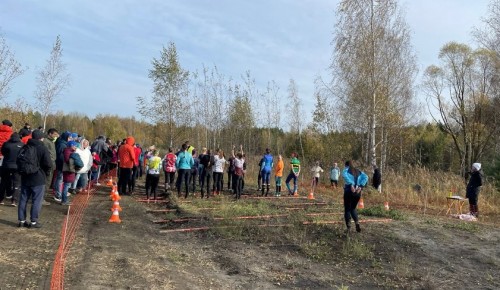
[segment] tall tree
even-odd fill
[[[413,95],[413,82],[416,76],[416,65],[415,56],[410,45],[410,31],[395,0],[378,1],[372,0],[342,0],[337,9],[338,21],[335,28],[333,60],[331,66],[333,77],[331,92],[335,95],[340,104],[344,128],[366,132],[367,153],[366,158],[368,163],[375,163],[377,156],[377,147],[381,143],[377,141],[377,133],[387,122],[383,117],[389,110],[402,119],[411,103]]]
[[[7,94],[9,92],[10,86],[13,80],[23,73],[25,69],[17,62],[14,56],[6,42],[2,34],[0,34],[0,103]]]
[[[173,146],[175,134],[174,130],[178,124],[178,120],[182,119],[186,105],[183,100],[188,94],[189,72],[183,69],[180,64],[175,44],[172,41],[167,47],[163,47],[159,58],[153,58],[152,63],[153,68],[149,72],[149,77],[153,82],[153,95],[150,97],[139,96],[137,100],[137,106],[139,114],[155,123],[160,123],[167,124],[168,128],[168,132],[166,138],[169,142],[169,146]]]
[[[452,137],[456,151],[461,160],[461,174],[465,173],[470,165],[480,159],[486,147],[490,145],[492,138],[500,133],[500,121],[498,117],[498,89],[500,60],[495,52],[485,49],[472,50],[468,45],[454,42],[450,42],[442,47],[439,54],[440,66],[432,65],[427,68],[424,75],[423,87],[430,98],[429,104],[435,107],[439,115],[434,117],[441,125],[444,130]]]
[[[48,115],[49,115],[54,108],[58,99],[63,91],[70,84],[70,75],[67,71],[67,66],[62,60],[62,44],[60,36],[57,36],[54,44],[52,48],[50,56],[45,65],[42,69],[38,70],[37,81],[37,88],[35,92],[35,96],[37,107],[41,113],[43,120],[43,129],[45,130]]]
[[[286,106],[287,114],[287,118],[289,123],[290,129],[291,134],[297,134],[301,151],[301,155],[303,159],[305,159],[304,152],[304,148],[302,140],[303,118],[304,115],[301,100],[298,94],[297,86],[294,80],[290,79],[288,87],[288,99],[289,101]]]

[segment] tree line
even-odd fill
[[[499,142],[500,120],[497,115],[500,108],[500,0],[492,0],[483,27],[474,28],[475,48],[468,44],[452,42],[444,44],[439,53],[439,62],[425,69],[422,80],[418,80],[417,58],[411,43],[411,32],[397,1],[342,0],[337,7],[332,45],[332,60],[330,64],[331,80],[317,78],[314,96],[300,96],[296,81],[291,78],[286,88],[281,88],[272,80],[263,88],[258,85],[250,72],[245,72],[237,79],[223,75],[216,65],[210,67],[203,65],[199,70],[189,71],[183,68],[174,42],[168,43],[152,61],[148,76],[153,82],[151,94],[137,97],[137,110],[143,119],[113,115],[98,114],[94,119],[79,113],[51,112],[51,105],[70,83],[62,57],[61,39],[57,37],[46,66],[39,71],[36,101],[32,107],[23,98],[1,108],[2,115],[11,118],[15,124],[27,122],[62,129],[70,129],[89,136],[105,135],[113,139],[120,139],[133,134],[138,142],[164,148],[178,146],[187,140],[196,147],[229,149],[233,144],[242,144],[250,154],[262,154],[266,148],[272,148],[274,153],[287,155],[296,151],[307,163],[319,160],[328,164],[352,158],[362,161],[365,165],[376,164],[384,170],[390,168],[401,170],[408,166],[423,166],[436,170],[443,170],[464,174],[472,162],[483,162],[485,169],[493,174],[500,165]],[[16,62],[5,41],[1,37],[0,72],[0,98],[6,95],[10,82],[23,72],[23,68]],[[315,106],[312,112],[304,112],[303,102],[304,98],[314,98]],[[426,95],[428,108],[420,108],[415,97],[419,91]],[[422,114],[431,114],[434,122],[422,121]],[[312,122],[305,123],[307,113],[312,113]]]

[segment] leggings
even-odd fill
[[[185,196],[183,197],[187,198],[189,193],[189,189],[190,169],[179,169],[178,172],[177,185],[176,183],[178,195],[179,198],[181,195],[181,191],[182,183],[184,180],[185,188]]]
[[[155,200],[157,196],[157,195],[156,191],[160,177],[160,175],[158,174],[149,174],[149,172],[146,176],[146,185],[145,183],[146,195],[148,199],[150,196],[150,195],[154,197]]]

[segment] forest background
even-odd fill
[[[0,37],[0,117],[11,120],[17,131],[27,122],[34,126],[75,131],[91,140],[101,134],[116,141],[131,135],[143,146],[155,145],[164,150],[170,146],[177,147],[188,139],[194,147],[220,148],[228,152],[233,145],[241,145],[250,156],[261,155],[266,148],[271,148],[274,154],[282,154],[286,157],[297,151],[306,167],[319,160],[326,170],[335,162],[341,163],[348,159],[357,159],[366,169],[371,164],[377,164],[382,170],[402,173],[413,167],[426,168],[438,174],[446,171],[463,177],[473,162],[482,162],[487,180],[497,184],[500,180],[500,121],[498,114],[500,107],[500,0],[492,1],[482,27],[473,29],[474,44],[450,42],[443,45],[439,53],[440,62],[425,69],[422,79],[418,79],[416,57],[411,44],[411,34],[397,1],[355,1],[345,0],[338,6],[332,43],[331,80],[317,78],[315,95],[305,97],[315,99],[312,121],[305,124],[305,112],[302,105],[304,96],[299,96],[295,81],[291,78],[287,88],[281,88],[271,79],[265,89],[258,88],[250,72],[244,72],[238,80],[224,75],[216,67],[202,66],[198,71],[188,71],[183,68],[174,42],[167,43],[152,61],[149,76],[153,83],[150,96],[137,96],[137,110],[143,118],[94,113],[93,118],[84,113],[86,100],[82,100],[82,109],[78,112],[55,111],[56,103],[64,101],[66,88],[71,85],[72,78],[67,72],[63,54],[62,38],[57,36],[45,66],[37,70],[37,86],[33,97],[20,97],[10,104],[6,101],[13,81],[26,70],[16,59],[4,38]],[[414,99],[418,93],[427,96],[427,107],[419,107]]]

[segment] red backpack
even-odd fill
[[[176,168],[175,164],[177,157],[176,155],[172,153],[168,153],[165,157],[164,164],[164,171],[169,172],[176,172]]]

